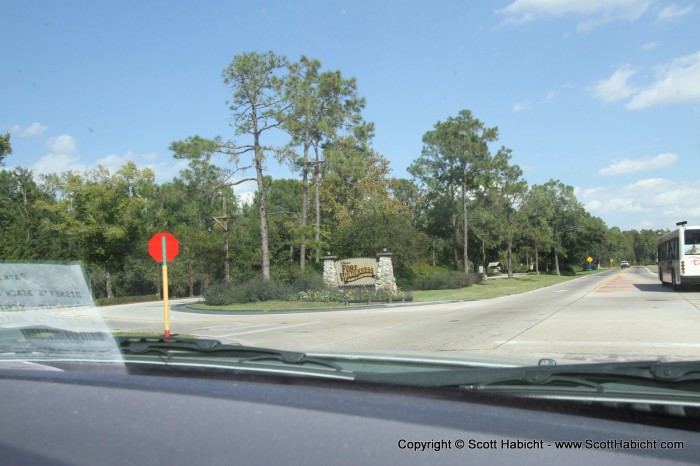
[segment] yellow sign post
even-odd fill
[[[149,254],[155,261],[162,262],[163,297],[164,309],[164,336],[167,342],[170,338],[170,333],[168,293],[168,273],[167,262],[177,256],[179,252],[179,242],[171,233],[156,233],[151,239],[148,246]]]

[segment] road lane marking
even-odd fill
[[[306,323],[287,325],[276,325],[268,328],[232,333],[221,335],[216,336],[219,337],[226,337],[249,334],[258,333],[277,331],[282,331],[291,328],[310,325],[317,324],[321,322],[309,322],[311,323]]]
[[[553,345],[551,344],[562,345],[597,346],[595,347],[605,346],[641,347],[648,347],[657,346],[681,348],[700,348],[700,343],[649,342],[626,342],[572,341],[545,341],[512,340],[508,341],[496,341],[495,344],[500,345]]]
[[[270,324],[241,324],[232,323],[228,324],[213,325],[205,327],[199,327],[195,330],[204,330],[221,329],[227,327],[229,327],[233,329],[238,330],[249,328],[263,327]]]
[[[634,284],[634,281],[622,276],[630,269],[622,269],[615,274],[592,289],[589,293],[601,292],[605,292],[616,291],[616,290],[629,288],[630,286]]]

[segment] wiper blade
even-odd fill
[[[339,365],[319,358],[309,357],[305,353],[268,348],[252,347],[235,344],[223,344],[219,340],[209,339],[179,338],[172,336],[167,340],[163,337],[120,336],[116,338],[122,353],[129,354],[153,354],[170,358],[175,355],[192,354],[210,355],[218,357],[225,356],[235,356],[238,363],[247,363],[273,360],[289,365],[299,365],[312,364],[331,368],[337,371],[343,370]]]
[[[600,393],[606,392],[604,383],[661,384],[667,387],[700,381],[700,362],[618,362],[613,363],[579,364],[557,366],[551,365],[528,367],[488,368],[479,367],[467,369],[415,371],[409,372],[376,374],[372,373],[360,373],[355,380],[362,381],[429,387],[457,387],[473,389],[481,389],[494,387],[503,388],[523,386],[586,386]]]

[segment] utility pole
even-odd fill
[[[224,266],[225,276],[225,282],[228,283],[230,282],[230,266],[229,255],[228,232],[228,221],[226,201],[226,197],[224,194],[223,199],[223,216],[215,217],[208,217],[213,220],[220,226],[221,226],[224,232],[224,244],[225,262]]]

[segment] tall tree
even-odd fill
[[[513,278],[512,251],[515,237],[523,222],[520,210],[527,190],[527,183],[522,177],[523,173],[519,166],[510,164],[511,150],[503,146],[493,158],[491,170],[486,182],[487,186],[487,193],[493,194],[489,196],[491,200],[492,212],[496,220],[493,224],[492,230],[498,231],[506,245],[506,258],[508,273],[508,278]]]
[[[423,154],[409,168],[409,172],[430,190],[439,192],[446,196],[447,204],[455,207],[459,205],[459,210],[452,210],[450,222],[453,230],[453,260],[457,269],[457,250],[459,227],[457,221],[458,211],[462,214],[463,269],[466,274],[469,266],[468,247],[468,204],[471,194],[484,186],[483,174],[487,171],[491,161],[487,143],[495,141],[498,136],[498,128],[487,128],[483,122],[475,118],[469,110],[461,110],[457,116],[449,118],[445,121],[436,123],[433,129],[423,136]]]
[[[236,136],[248,138],[246,143],[236,143],[232,141],[224,141],[220,137],[210,140],[195,136],[183,141],[174,142],[170,147],[175,153],[175,157],[195,159],[200,158],[208,159],[214,154],[225,154],[234,166],[231,172],[231,176],[245,172],[249,169],[254,169],[255,177],[238,179],[230,184],[234,185],[253,180],[257,183],[257,198],[260,217],[261,263],[262,276],[264,280],[270,280],[270,257],[264,183],[264,175],[268,153],[275,153],[280,160],[288,154],[286,150],[262,144],[263,135],[282,126],[288,118],[291,105],[285,88],[289,79],[289,66],[286,58],[272,52],[262,53],[252,52],[235,56],[232,62],[223,72],[224,83],[230,87],[232,95],[229,105],[233,118],[233,124]],[[251,155],[252,159],[248,165],[242,159]]]
[[[554,257],[555,271],[557,275],[561,274],[560,270],[559,257],[566,257],[568,253],[567,245],[568,241],[581,227],[581,223],[585,210],[576,198],[573,187],[564,184],[557,180],[551,180],[543,185],[532,186],[542,209],[539,214],[546,217],[546,222],[551,230],[552,253]]]
[[[292,135],[291,147],[301,147],[302,154],[295,164],[302,174],[302,199],[300,221],[300,267],[302,274],[305,268],[307,241],[307,228],[309,196],[309,175],[312,170],[314,174],[314,184],[317,185],[319,170],[318,149],[323,140],[329,140],[335,137],[339,131],[362,123],[360,112],[366,102],[357,95],[356,79],[344,79],[339,71],[320,72],[321,65],[319,61],[302,56],[299,62],[290,65],[290,78],[287,88],[288,98],[292,105],[290,112],[292,116],[286,120],[284,127]],[[312,163],[309,156],[314,147],[317,160]]]
[[[550,221],[553,215],[553,207],[550,203],[546,191],[539,187],[533,186],[528,191],[524,197],[523,204],[520,210],[522,221],[521,225],[520,236],[525,243],[530,245],[534,252],[534,268],[537,274],[539,274],[539,262],[540,252],[550,250],[553,245],[553,233]]]

